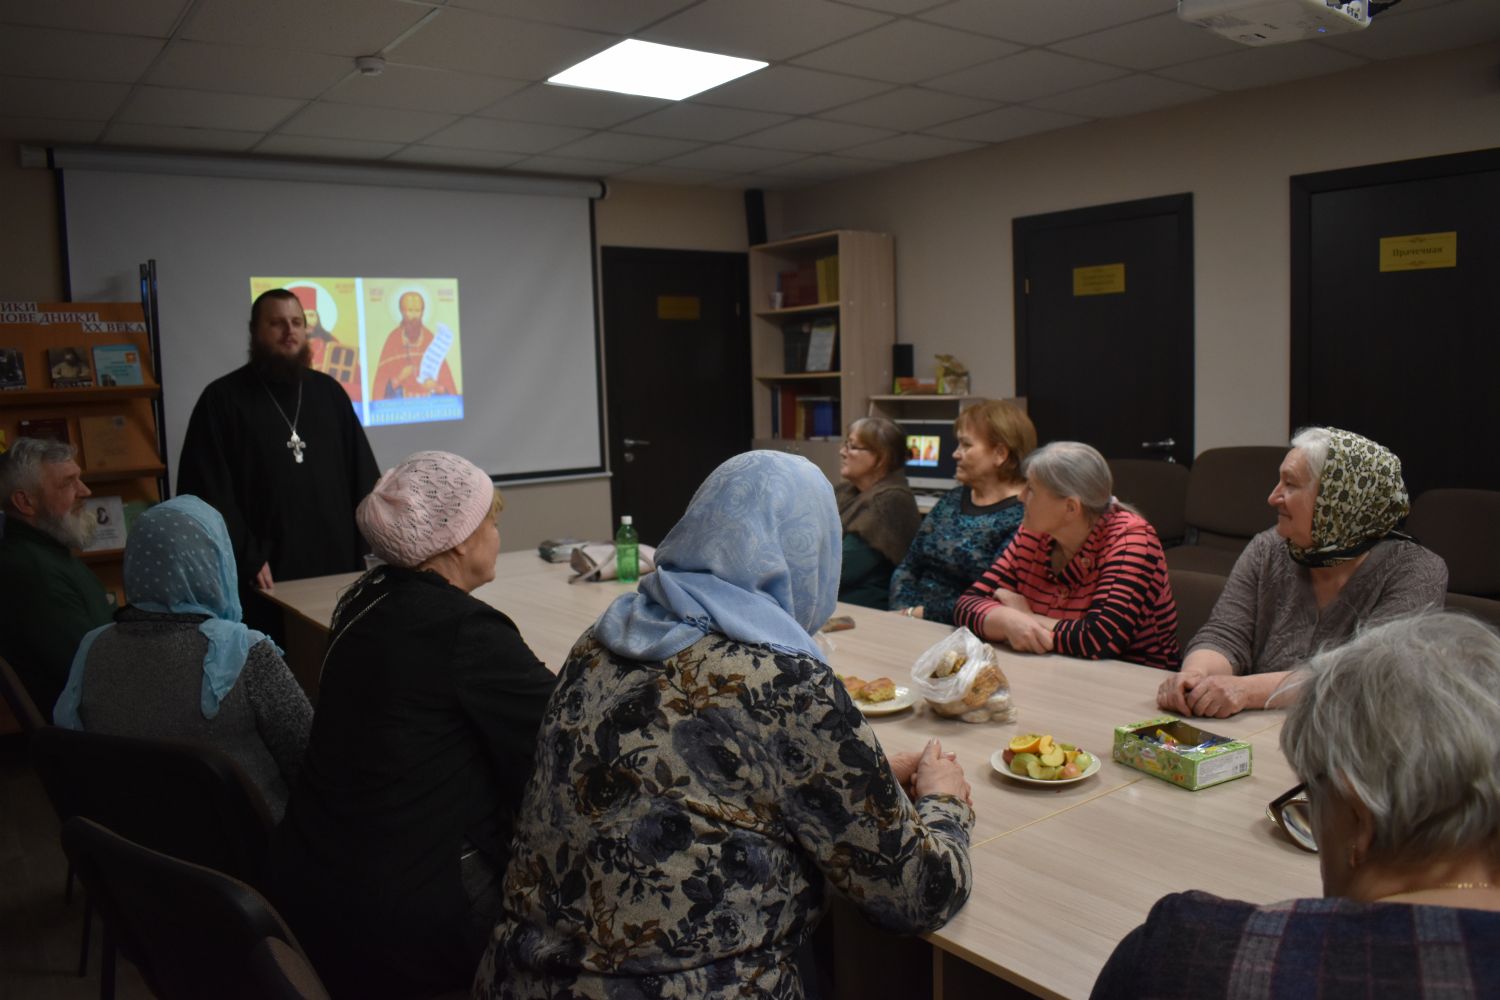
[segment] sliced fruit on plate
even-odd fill
[[[1054,746],[1039,755],[1040,763],[1046,766],[1053,767],[1059,767],[1065,763],[1065,751],[1058,747]]]
[[[1017,753],[1011,761],[1009,765],[1012,773],[1019,775],[1028,775],[1030,765],[1034,763],[1039,764],[1038,759],[1035,754],[1029,753]]]
[[[1018,754],[1025,753],[1037,753],[1040,741],[1045,738],[1039,734],[1022,734],[1012,738],[1008,748]]]

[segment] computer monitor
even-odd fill
[[[906,437],[907,458],[905,469],[909,483],[915,488],[936,489],[951,489],[957,485],[954,477],[956,469],[953,453],[957,445],[952,420],[900,420],[896,422]]]

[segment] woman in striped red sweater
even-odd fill
[[[1022,496],[1026,511],[1020,530],[986,573],[958,600],[954,620],[989,641],[1003,641],[1020,652],[1051,652],[1092,659],[1114,658],[1172,670],[1179,666],[1180,654],[1176,636],[1177,615],[1162,547],[1153,527],[1137,512],[1112,497],[1112,481],[1106,461],[1093,447],[1077,442],[1053,442],[1029,456],[1022,470],[1028,482]]]

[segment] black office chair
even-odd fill
[[[267,995],[294,997],[328,997],[326,992],[286,924],[263,896],[250,886],[223,873],[150,850],[82,817],[74,817],[62,826],[63,846],[90,895],[97,899],[107,928],[135,961],[152,993],[164,1000],[195,1000],[202,997],[258,999]]]
[[[1109,459],[1108,463],[1114,487],[1113,492],[1119,499],[1136,507],[1155,529],[1163,546],[1169,547],[1182,543],[1187,529],[1185,514],[1190,473],[1188,469],[1176,463],[1149,459]]]
[[[1185,512],[1187,529],[1184,544],[1166,550],[1168,565],[1173,569],[1213,573],[1228,576],[1237,559],[1253,536],[1276,523],[1276,511],[1265,501],[1277,482],[1280,464],[1286,453],[1286,446],[1246,446],[1209,449],[1197,455],[1190,473]]]
[[[80,816],[95,820],[143,845],[227,873],[253,885],[263,885],[273,819],[262,797],[236,763],[222,752],[206,747],[99,734],[46,726],[30,735],[30,759],[61,822]],[[106,934],[101,975],[101,997],[113,997],[114,955],[111,939]],[[86,898],[78,974],[86,973],[94,899]]]

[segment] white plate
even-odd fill
[[[1018,775],[1011,771],[1003,759],[1004,748],[994,752],[990,761],[993,769],[1009,778],[1026,784],[1049,787],[1062,786],[1082,781],[1097,773],[1101,766],[1100,757],[1090,751],[1091,762],[1088,768],[1076,777],[1052,780],[1034,779],[1028,776]]]
[[[915,703],[916,697],[910,688],[898,685],[895,689],[895,697],[890,700],[879,702],[870,702],[854,699],[855,703],[866,716],[878,716],[892,714],[907,709]]]

